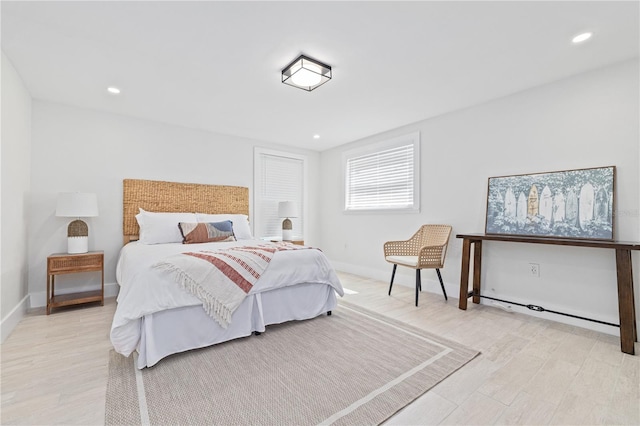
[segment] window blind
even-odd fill
[[[365,154],[348,158],[346,162],[346,180],[345,207],[346,211],[380,209],[417,209],[417,201],[414,196],[415,166],[415,156],[414,142]]]
[[[302,159],[264,153],[258,153],[257,158],[257,179],[255,203],[256,220],[254,221],[255,227],[255,236],[259,238],[268,237],[282,237],[282,221],[285,219],[278,216],[278,205],[280,201],[293,201],[297,203],[299,217],[291,218],[294,236],[304,236],[304,198],[304,160]]]

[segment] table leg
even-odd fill
[[[482,241],[476,241],[474,245],[474,261],[473,284],[473,303],[478,304],[480,303],[481,279],[481,268],[482,246]]]
[[[624,249],[616,249],[616,261],[619,309],[620,329],[621,351],[629,354],[634,355],[634,344],[637,339],[637,334],[633,283],[631,251]]]
[[[103,264],[101,272],[101,306],[104,306],[104,264]]]
[[[52,281],[54,276],[47,274],[47,281],[46,310],[46,314],[49,315],[51,310],[51,306],[50,308],[51,302],[53,281]]]
[[[468,288],[469,273],[470,253],[470,249],[471,241],[468,239],[463,239],[462,258],[460,281],[459,305],[459,309],[463,310],[467,310]]]

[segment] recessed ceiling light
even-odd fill
[[[319,139],[320,137],[320,135],[318,134],[314,134],[313,137],[315,139]]]
[[[577,35],[572,39],[572,42],[575,44],[583,42],[591,38],[593,34],[594,33],[589,32],[585,32]]]
[[[107,90],[109,93],[116,94],[120,94],[120,89],[115,87],[108,87]]]

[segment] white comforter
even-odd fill
[[[186,245],[179,243],[150,245],[134,242],[127,244],[121,251],[117,266],[116,277],[120,290],[117,300],[118,304],[111,328],[111,341],[116,351],[128,357],[136,349],[140,339],[140,323],[142,317],[159,311],[188,306],[201,306],[202,302],[196,297],[184,290],[167,273],[151,267],[157,262],[176,253],[192,251],[213,250],[244,245],[267,244],[264,240],[246,240],[234,242],[195,244]],[[342,297],[343,289],[335,272],[322,252],[314,249],[276,252],[270,264],[249,293],[253,294],[302,283],[320,283],[330,285]]]

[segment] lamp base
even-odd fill
[[[287,218],[283,221],[282,226],[282,230],[283,234],[282,239],[284,241],[292,241],[293,237],[292,225],[292,221],[288,218]]]
[[[68,237],[68,254],[73,254],[88,253],[88,236],[77,236],[73,237]]]

